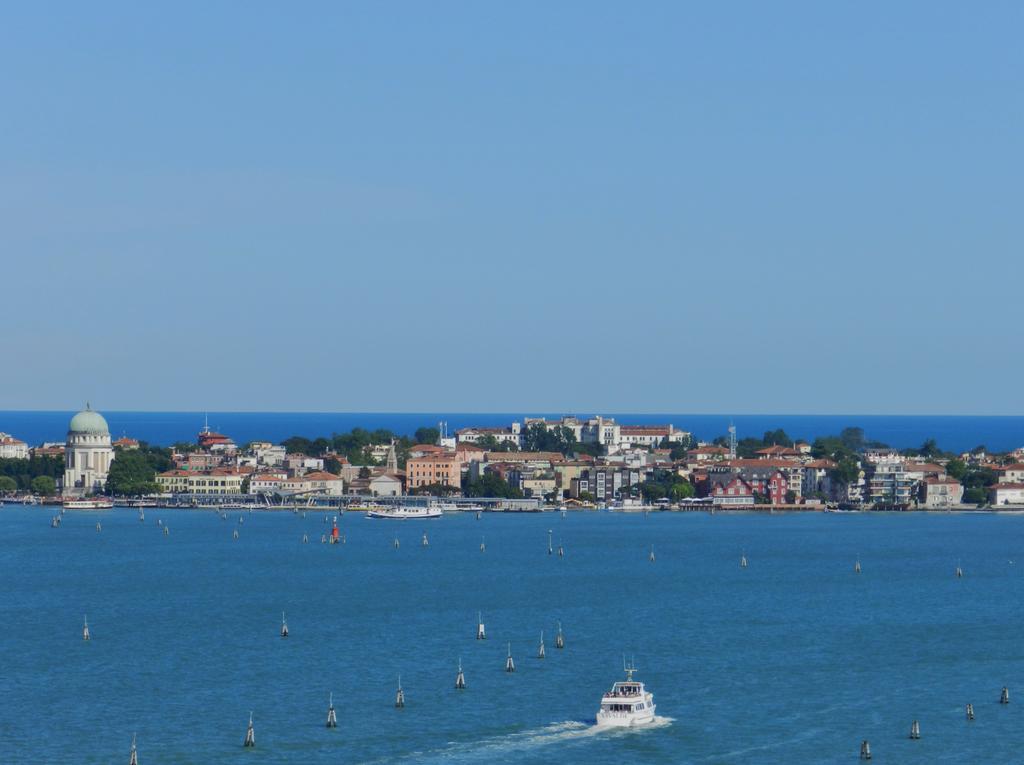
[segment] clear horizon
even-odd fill
[[[494,412],[496,401],[514,401],[523,411],[776,412],[991,416],[1023,415],[1018,311],[1024,237],[1016,200],[1023,163],[1021,4],[949,2],[697,5],[674,3],[375,4],[138,4],[123,1],[12,6],[4,12],[0,64],[6,73],[4,141],[0,142],[0,262],[7,324],[0,409],[70,411],[88,401],[107,411]]]

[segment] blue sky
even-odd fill
[[[0,12],[0,301],[4,311],[0,408],[77,408],[87,397],[102,409],[381,411],[603,411],[1022,414],[1020,353],[1022,118],[1021,3],[596,3],[107,3],[10,5]]]

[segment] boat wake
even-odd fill
[[[444,761],[473,761],[492,762],[500,759],[501,755],[525,751],[552,745],[570,745],[587,741],[596,737],[616,737],[636,735],[671,725],[674,718],[656,716],[651,723],[634,728],[600,727],[590,721],[561,721],[537,728],[464,742],[452,742],[440,749],[428,752],[417,752],[414,758],[417,762]]]

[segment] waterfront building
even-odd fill
[[[435,485],[450,486],[454,488],[461,488],[462,461],[455,451],[450,451],[407,459],[406,470],[407,491],[411,492],[416,489],[424,486]]]
[[[709,494],[712,498],[713,504],[719,506],[746,506],[753,505],[755,500],[753,487],[738,476],[725,474],[716,480],[712,480]]]
[[[802,478],[802,467],[783,461],[765,459],[737,459],[712,465],[707,468],[708,494],[712,496],[732,496],[727,492],[730,487],[738,489],[742,487],[733,480],[738,478],[743,486],[750,489],[751,493],[763,495],[772,504],[784,504],[787,500],[787,492],[793,491],[793,484],[799,486]],[[716,488],[721,488],[725,491],[716,493]],[[798,497],[800,492],[794,492]]]
[[[526,497],[544,497],[556,491],[556,479],[552,474],[535,472],[533,475],[522,475],[519,487],[523,492]]]
[[[193,473],[187,470],[176,468],[156,475],[155,480],[160,489],[161,493],[168,493],[172,494],[181,493],[187,493],[188,489],[188,479]]]
[[[831,471],[836,468],[836,463],[828,459],[810,460],[803,464],[803,472],[801,494],[805,497],[810,497],[819,494],[833,499],[833,483],[831,477]]]
[[[783,477],[780,502],[784,502],[786,493],[791,491],[795,498],[802,497],[803,487],[804,464],[793,460],[783,459],[760,458],[762,459],[735,459],[708,466],[709,474],[724,470],[731,470],[736,472],[758,492],[770,495],[774,495],[769,479],[776,473],[780,473]]]
[[[402,478],[398,473],[386,472],[377,475],[369,479],[367,487],[371,495],[382,497],[397,497],[402,495],[403,491],[403,483]]]
[[[1024,483],[1000,483],[989,487],[989,502],[995,506],[1024,504]]]
[[[287,479],[280,484],[280,490],[287,494],[316,494],[332,496],[340,496],[344,494],[344,481],[340,476],[321,470],[308,472],[302,475]]]
[[[251,476],[249,484],[249,494],[275,494],[280,493],[281,485],[288,477],[278,474],[271,474],[262,473]]]
[[[82,496],[103,491],[114,455],[108,425],[102,415],[92,410],[88,403],[86,408],[78,413],[71,419],[66,437],[65,454],[65,470],[62,485],[62,493],[66,496]]]
[[[593,466],[581,471],[578,478],[572,479],[570,487],[571,496],[578,499],[584,492],[591,495],[598,501],[609,501],[615,498],[623,488],[627,488],[639,482],[640,476],[639,472],[619,467],[607,466]]]
[[[212,494],[220,495],[241,494],[243,481],[248,477],[248,472],[232,468],[216,468],[208,471],[198,472],[178,469],[167,471],[156,476],[156,481],[163,493]]]
[[[869,452],[867,456],[867,481],[868,501],[874,504],[897,505],[909,505],[915,495],[916,481],[912,476],[908,476],[905,457],[893,451]]]
[[[563,460],[552,463],[552,469],[554,473],[556,484],[556,489],[559,497],[571,494],[573,481],[579,478],[584,470],[593,466],[593,460],[589,461],[581,460]]]
[[[0,432],[0,459],[27,459],[29,456],[29,450],[26,442],[20,440],[9,434]]]
[[[921,483],[921,505],[927,509],[947,509],[960,503],[963,495],[963,488],[959,481],[946,477],[928,477]]]

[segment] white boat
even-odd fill
[[[114,506],[113,501],[108,499],[71,499],[63,501],[63,508],[67,510],[99,510],[112,509]]]
[[[652,693],[646,691],[644,684],[632,678],[637,669],[631,664],[625,668],[626,680],[614,683],[611,689],[603,695],[600,708],[596,716],[597,725],[608,727],[634,727],[649,724],[655,720],[655,706]]]
[[[426,506],[418,505],[398,505],[390,507],[375,508],[367,511],[366,517],[399,520],[440,518],[443,514],[443,508],[438,504],[432,503]]]

